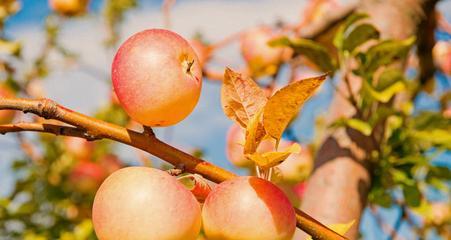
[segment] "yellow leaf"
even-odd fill
[[[341,235],[343,235],[347,233],[350,228],[351,228],[355,221],[356,220],[353,220],[347,223],[341,224],[332,224],[328,226],[329,228],[333,230],[337,233]]]
[[[263,108],[253,116],[253,117],[249,122],[246,129],[244,152],[246,154],[251,154],[255,152],[258,146],[266,134],[263,125],[260,120],[261,120],[262,112],[263,112]]]
[[[255,164],[264,169],[267,169],[276,166],[281,163],[285,160],[293,153],[298,153],[301,151],[301,147],[299,144],[295,143],[283,151],[281,152],[274,152],[258,153],[248,154],[245,156],[255,162]]]
[[[354,223],[356,221],[354,220],[351,221],[347,223],[341,224],[331,224],[327,225],[327,227],[339,234],[343,236],[344,235],[347,233]],[[307,239],[307,240],[311,240],[312,239],[310,235]]]
[[[326,78],[327,74],[321,76],[302,80],[289,84],[275,93],[268,101],[264,108],[263,117],[263,124],[267,134],[279,141],[284,130],[292,119],[299,111],[304,102],[311,96],[312,96],[315,90],[323,83]]]
[[[250,78],[235,72],[227,67],[224,75],[224,79],[221,90],[221,101],[223,110],[225,115],[236,122],[244,128],[257,112],[265,106],[267,99],[263,90]]]

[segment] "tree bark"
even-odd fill
[[[315,170],[309,180],[307,189],[301,207],[304,211],[325,224],[346,223],[357,220],[345,236],[355,240],[358,236],[358,229],[361,216],[366,204],[367,197],[371,186],[372,169],[368,159],[369,155],[376,147],[375,136],[367,137],[349,129],[342,129],[330,133],[326,136],[316,156]],[[370,21],[380,30],[382,39],[405,39],[420,32],[419,26],[424,26],[423,22],[434,7],[436,0],[361,0],[356,10],[367,13],[371,16]],[[331,106],[331,111],[345,113],[348,118],[354,115],[354,111],[348,111],[351,107],[344,104],[344,100],[338,93]],[[406,64],[399,64],[398,68],[403,68]]]

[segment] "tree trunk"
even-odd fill
[[[326,224],[339,223],[347,223],[352,220],[357,220],[346,236],[351,239],[356,239],[358,235],[358,227],[371,185],[371,177],[372,169],[368,161],[368,155],[376,146],[377,136],[366,137],[355,131],[342,129],[328,134],[319,150],[316,158],[315,169],[309,181],[306,193],[302,203],[302,209],[316,219]],[[437,0],[361,0],[357,10],[368,13],[371,17],[370,22],[380,30],[382,39],[404,39],[420,32],[419,26],[424,26],[424,21],[434,7]],[[351,117],[354,113],[348,110],[352,108],[346,105],[341,97],[337,94],[331,106],[331,111],[345,113],[347,117]],[[400,69],[405,64],[399,64]]]

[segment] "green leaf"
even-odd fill
[[[415,37],[411,37],[404,40],[389,40],[383,41],[371,47],[366,53],[364,58],[360,57],[360,59],[364,61],[361,68],[359,72],[365,74],[370,75],[381,66],[388,65],[399,59],[405,59],[410,49],[414,43],[416,39]]]
[[[425,142],[428,142],[434,145],[438,145],[444,147],[448,149],[451,149],[451,135],[449,131],[440,129],[431,129],[433,130],[423,131],[410,131],[410,136]]]
[[[423,111],[413,118],[412,117],[411,122],[413,126],[416,130],[426,130],[441,129],[451,131],[451,119],[444,118],[441,112],[435,112]]]
[[[370,124],[359,119],[352,118],[350,119],[341,118],[334,122],[331,126],[333,128],[346,126],[354,129],[360,132],[364,135],[367,136],[371,135],[372,131],[372,128]]]
[[[405,90],[405,86],[404,82],[400,81],[396,82],[390,86],[380,91],[378,91],[372,87],[368,81],[363,81],[363,88],[370,96],[378,101],[383,103],[387,103],[394,95],[404,90]]]
[[[364,43],[372,39],[379,39],[379,32],[373,25],[369,24],[361,24],[354,28],[349,34],[343,41],[343,50],[347,51],[352,52],[359,46]]]
[[[394,182],[398,184],[410,185],[414,185],[415,183],[414,179],[410,178],[407,173],[394,168],[391,168],[389,171]]]
[[[385,89],[390,86],[399,81],[405,81],[404,73],[399,70],[400,69],[394,68],[388,68],[382,72],[379,78],[375,87],[375,89],[379,91]]]
[[[316,65],[324,72],[333,72],[335,69],[335,67],[331,57],[328,52],[327,48],[320,44],[314,41],[307,39],[298,38],[290,39],[286,37],[275,39],[269,42],[269,45],[274,47],[279,46],[286,46],[290,47],[298,54],[302,55],[306,57]]]
[[[370,193],[369,192],[368,198],[370,202],[376,204],[385,208],[388,208],[392,206],[392,199],[389,192],[381,186],[376,186],[378,187],[373,187],[373,188]]]
[[[421,200],[421,193],[417,185],[404,185],[402,189],[403,189],[403,191],[404,199],[407,205],[411,207],[416,207],[420,206]]]
[[[342,25],[341,24],[333,40],[333,44],[339,49],[342,49],[343,46],[343,42],[345,33],[351,25],[358,21],[362,19],[368,18],[368,14],[362,13],[357,13],[348,17]]]
[[[427,173],[427,178],[433,177],[438,178],[445,180],[451,180],[451,169],[447,167],[446,167],[435,166],[430,168],[428,174]]]

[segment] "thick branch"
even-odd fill
[[[186,171],[200,174],[211,181],[220,182],[235,177],[235,174],[193,156],[171,146],[159,140],[153,135],[147,132],[141,133],[72,111],[61,106],[51,100],[46,99],[36,100],[0,98],[0,110],[9,109],[33,113],[45,118],[58,120],[74,126],[66,126],[53,124],[33,123],[20,123],[16,124],[0,125],[0,133],[27,131],[44,132],[61,135],[85,138],[91,140],[105,138],[120,142],[137,148],[143,150],[164,160],[175,166],[184,166]],[[317,239],[346,239],[336,233],[303,212],[300,210],[296,209],[297,226],[304,231]]]

